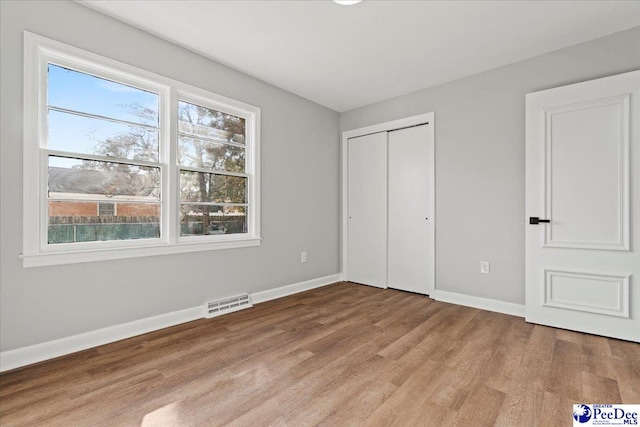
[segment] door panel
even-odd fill
[[[584,272],[580,273],[561,271],[545,270],[545,306],[556,307],[582,311],[590,313],[596,313],[629,318],[629,276],[611,276]]]
[[[640,181],[639,105],[640,87],[640,71],[614,76],[526,95],[526,211],[528,216],[537,216],[550,222],[533,225],[526,222],[526,320],[531,322],[640,342],[640,221],[640,185],[631,185]]]
[[[389,132],[388,140],[389,148],[389,242],[388,287],[425,294],[429,292],[432,277],[430,253],[433,241],[432,229],[429,224],[430,209],[431,163],[432,142],[428,128],[429,124]]]
[[[385,132],[354,138],[348,140],[348,197],[347,280],[358,283],[386,288],[387,280],[387,136]]]
[[[628,250],[628,190],[629,186],[628,155],[629,131],[629,95],[607,100],[546,109],[547,145],[545,153],[547,192],[547,215],[554,220],[547,228],[546,247],[569,247],[591,249],[602,248]],[[586,189],[582,193],[575,189]]]

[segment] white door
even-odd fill
[[[429,124],[417,126],[388,132],[389,177],[388,175],[388,286],[392,288],[425,294],[431,289],[433,276],[430,251],[433,247],[433,232],[430,203],[431,199],[431,157],[433,142],[428,128]]]
[[[529,94],[526,98],[526,212],[527,217],[526,234],[526,321],[633,341],[640,341],[640,101],[640,70],[615,76]]]
[[[348,199],[347,280],[358,283],[386,288],[387,278],[387,132],[374,134],[348,139]]]

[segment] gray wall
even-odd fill
[[[632,29],[452,82],[346,112],[341,115],[341,131],[349,130],[417,114],[434,111],[436,128],[436,289],[520,304],[524,304],[524,231],[526,214],[524,208],[524,150],[525,94],[536,91],[633,70],[640,68],[640,26]],[[491,275],[479,274],[479,261],[491,261]]]
[[[72,2],[36,1],[1,1],[1,132],[0,136],[1,180],[0,334],[2,338],[0,350],[4,351],[198,305],[209,299],[245,292],[254,292],[339,273],[339,118],[337,113],[190,52]],[[260,247],[25,269],[18,257],[22,250],[22,146],[23,30],[29,31],[258,106],[262,109],[262,218],[263,243]],[[308,251],[308,263],[300,264],[300,250]]]

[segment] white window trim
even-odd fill
[[[33,267],[203,251],[256,246],[260,246],[260,108],[86,51],[24,31],[24,88],[23,237],[23,267]],[[158,165],[162,171],[162,183],[161,238],[48,245],[46,239],[47,203],[44,189],[47,185],[46,161],[40,143],[46,140],[46,102],[44,89],[47,82],[46,65],[50,61],[86,72],[109,77],[118,82],[128,83],[160,94],[160,137],[165,143],[161,144]],[[248,233],[227,235],[179,237],[178,196],[179,167],[176,159],[178,99],[197,102],[211,108],[246,119],[246,155],[249,178],[248,203]]]

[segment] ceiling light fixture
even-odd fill
[[[336,3],[340,5],[353,5],[361,2],[363,0],[332,0]]]

